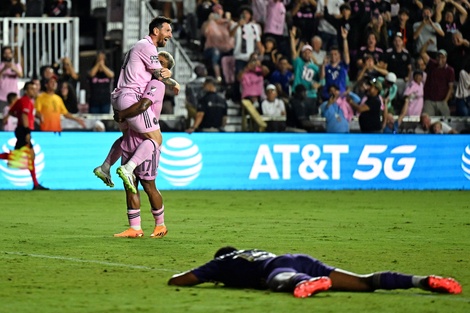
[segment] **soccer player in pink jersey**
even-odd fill
[[[162,197],[155,184],[156,173],[160,152],[160,147],[162,143],[162,138],[158,121],[160,117],[165,89],[165,85],[158,80],[152,79],[147,86],[142,99],[125,110],[119,111],[115,111],[115,118],[117,122],[122,122],[127,119],[133,121],[138,125],[144,125],[151,121],[150,126],[158,134],[158,139],[155,141],[145,137],[143,133],[136,131],[132,128],[128,129],[123,136],[116,140],[105,162],[110,167],[122,156],[121,164],[126,164],[130,163],[135,164],[136,169],[131,171],[132,175],[132,181],[135,192],[126,188],[126,193],[127,211],[130,228],[121,233],[115,235],[115,237],[139,237],[143,236],[143,232],[141,228],[140,207],[140,197],[137,190],[138,183],[140,182],[148,196],[151,207],[151,211],[155,219],[155,228],[150,238],[161,238],[166,235],[167,229],[164,223],[164,209]],[[163,67],[171,69],[174,65],[174,59],[167,51],[161,51],[158,56]],[[134,174],[135,173],[138,179],[136,180]]]
[[[120,111],[129,107],[141,98],[147,84],[153,77],[161,79],[166,85],[174,88],[175,93],[178,94],[180,87],[178,83],[170,78],[171,72],[168,68],[163,68],[158,58],[156,47],[164,47],[167,41],[172,37],[171,20],[162,16],[153,19],[149,25],[149,35],[137,42],[134,46],[127,54],[121,69],[118,81],[117,88],[111,93],[113,109]],[[129,127],[155,142],[161,142],[161,134],[157,131],[155,119],[146,119],[145,123],[141,123],[139,118],[124,121],[118,125],[124,134]],[[126,189],[130,189],[133,193],[137,192],[134,185],[132,172],[138,164],[131,163],[117,168],[117,173],[123,180]],[[107,186],[114,187],[109,170],[111,164],[105,161],[102,165],[94,169],[94,174],[104,181]],[[151,145],[145,143],[143,148],[151,149]],[[146,153],[145,149],[142,149],[135,154]],[[113,153],[114,145],[109,153]]]

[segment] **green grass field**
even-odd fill
[[[42,192],[20,191],[0,191],[0,228],[0,312],[88,312],[186,312],[470,312],[470,199],[469,192],[368,191],[163,191],[169,235],[161,240],[150,239],[153,220],[145,197],[142,215],[145,237],[138,239],[113,238],[113,234],[127,228],[123,191],[58,191]],[[306,299],[296,299],[291,294],[249,290],[234,290],[208,284],[190,288],[178,288],[165,285],[172,274],[197,266],[209,260],[217,248],[224,245],[233,245],[239,248],[260,248],[279,254],[290,252],[308,253],[331,265],[358,273],[388,270],[420,275],[434,274],[452,276],[461,282],[464,290],[461,295],[447,295],[433,294],[416,289],[401,291],[379,291],[372,293],[325,292]]]

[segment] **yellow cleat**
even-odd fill
[[[165,225],[160,225],[162,226],[155,226],[153,233],[149,236],[152,238],[163,238],[168,232],[168,231]]]

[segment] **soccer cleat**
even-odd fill
[[[112,188],[113,186],[114,188],[114,184],[111,178],[111,176],[109,172],[106,172],[102,170],[101,166],[97,166],[93,171],[94,174],[100,179],[108,186]]]
[[[152,238],[163,238],[168,232],[168,231],[165,225],[160,225],[162,226],[155,226],[153,233],[149,236]]]
[[[130,228],[118,234],[114,234],[114,237],[127,238],[137,238],[145,236],[142,230],[136,230],[132,228]]]
[[[132,172],[128,172],[124,166],[121,166],[117,168],[116,172],[123,181],[124,183],[125,189],[135,194],[137,193],[137,191],[135,185],[135,176]]]
[[[429,276],[428,279],[428,285],[431,291],[439,293],[441,293],[460,294],[462,291],[462,287],[457,281],[452,278],[447,278],[436,276]]]
[[[39,184],[32,187],[34,188],[31,190],[50,190],[50,189]]]
[[[294,297],[299,298],[305,298],[310,296],[319,292],[328,290],[332,285],[330,277],[323,276],[323,277],[312,278],[312,279],[299,283],[295,288],[293,293]]]

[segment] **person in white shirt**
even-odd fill
[[[267,131],[276,132],[280,132],[285,130],[286,126],[285,120],[286,112],[284,101],[276,97],[278,96],[276,88],[273,84],[269,84],[266,88],[266,99],[261,103],[262,115],[274,118],[268,122]]]

